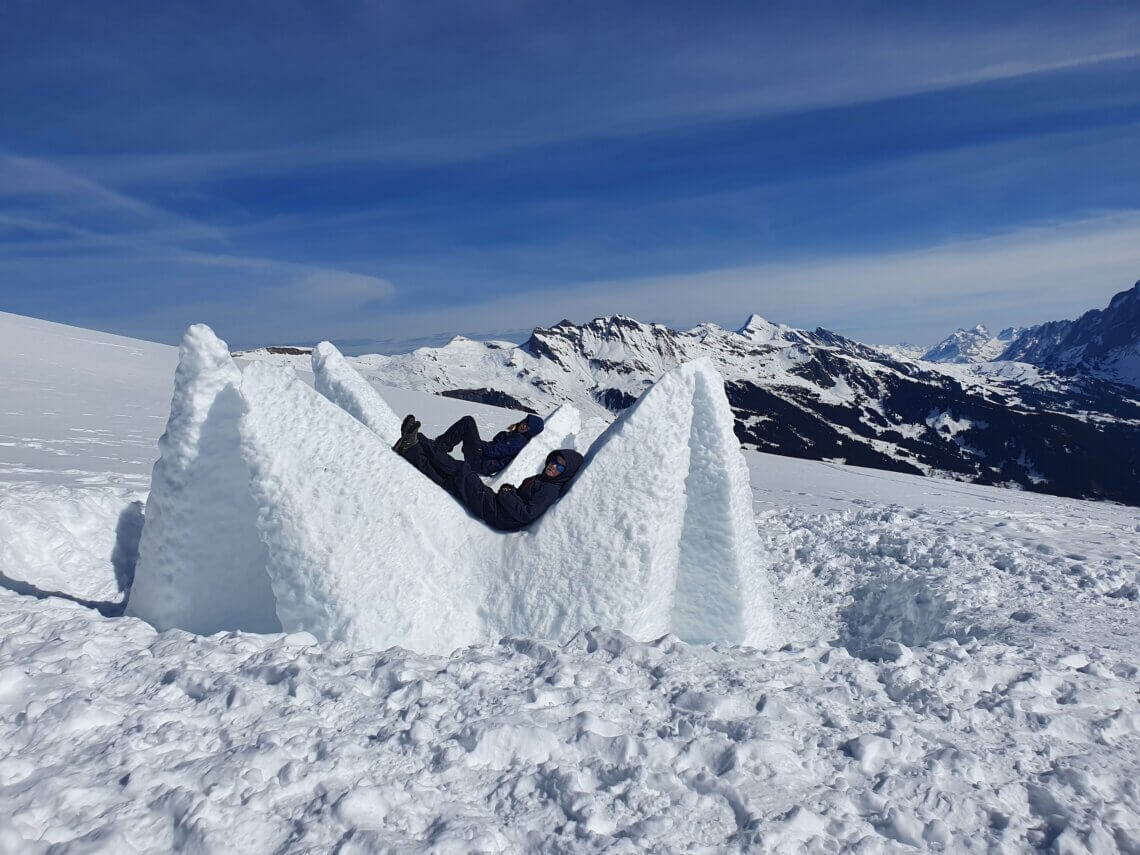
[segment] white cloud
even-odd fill
[[[225,241],[222,230],[170,212],[42,159],[14,156],[0,152],[0,203],[17,203],[34,208],[32,217],[9,213],[5,216],[12,223],[21,218],[26,222],[40,221],[38,230],[55,229],[92,238],[104,238],[121,241],[123,235],[145,235],[159,232],[185,240]],[[50,223],[43,221],[43,215],[50,217]]]
[[[395,292],[394,286],[388,281],[378,277],[332,270],[315,270],[301,275],[288,285],[276,290],[282,297],[301,306],[329,310],[346,310],[359,308],[370,302],[391,300]]]

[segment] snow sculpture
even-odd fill
[[[154,465],[137,565],[125,613],[145,619],[160,630],[177,627],[203,634],[238,628],[256,632],[281,631],[266,570],[266,552],[256,530],[257,510],[250,495],[246,465],[240,454],[238,424],[244,405],[239,389],[242,378],[225,345],[206,325],[193,325],[186,331],[180,350],[169,420],[159,443],[160,456]]]
[[[269,581],[264,603],[249,603],[248,620],[231,609],[229,629],[264,629],[265,611],[272,607],[281,628],[368,648],[401,645],[428,652],[447,652],[458,646],[514,633],[558,639],[599,623],[645,639],[672,631],[687,640],[762,644],[773,638],[766,583],[761,569],[746,466],[740,452],[721,379],[706,359],[669,371],[595,442],[580,474],[566,495],[531,530],[507,535],[491,531],[389,449],[396,416],[330,345],[314,355],[315,393],[289,370],[254,362],[242,373],[239,391],[220,343],[204,366],[201,352],[184,352],[179,388],[196,387],[198,407],[227,413],[226,443],[199,444],[195,451],[214,460],[176,479],[156,477],[151,499],[161,508],[196,495],[239,510],[225,526],[247,562],[234,576]],[[191,573],[158,572],[152,560],[136,585],[173,588],[165,595],[173,607],[157,611],[165,623],[193,628],[205,622],[194,610],[208,606],[191,590],[198,582]],[[161,515],[153,540],[163,543],[169,566],[192,569],[215,531],[191,515],[177,538]],[[132,613],[152,620],[154,596],[140,598]],[[575,419],[559,410],[552,439]],[[233,569],[223,559],[220,575]]]

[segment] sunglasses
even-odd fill
[[[566,469],[566,465],[563,461],[557,460],[552,463],[560,474],[565,472]]]

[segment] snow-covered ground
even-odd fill
[[[0,852],[726,851],[1140,851],[1140,518],[1134,509],[748,452],[761,553],[784,638],[767,650],[626,637],[606,628],[586,628],[566,644],[514,637],[436,657],[402,649],[352,649],[305,635],[159,633],[138,619],[117,617],[134,565],[150,469],[170,405],[176,349],[0,314],[0,704]],[[415,411],[430,432],[471,411],[484,429],[503,427],[514,414],[443,398],[381,388],[395,412]]]

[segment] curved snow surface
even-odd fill
[[[170,420],[160,445],[128,612],[162,628],[304,632],[359,647],[401,646],[438,653],[511,634],[560,640],[599,624],[648,640],[671,632],[684,640],[763,644],[774,639],[767,582],[762,569],[747,471],[719,374],[703,359],[668,372],[592,445],[583,470],[563,499],[529,530],[509,535],[491,531],[389,449],[398,417],[327,342],[313,353],[315,393],[289,370],[255,362],[239,373],[222,342],[205,326],[195,325],[183,339]],[[505,475],[522,478],[521,467],[541,458],[548,442],[566,442],[580,419],[565,407]]]

